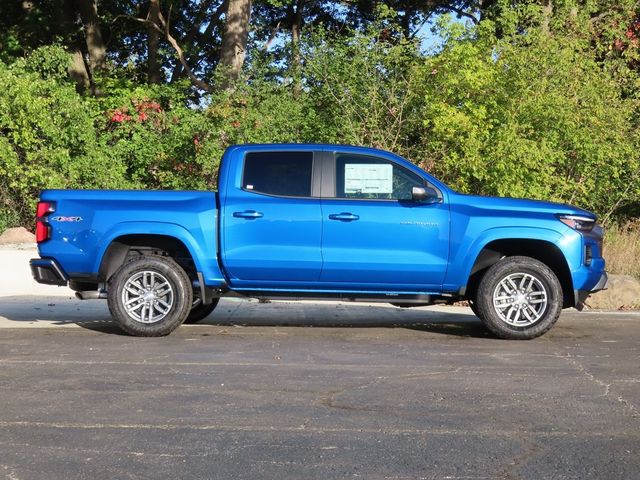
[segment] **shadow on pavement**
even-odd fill
[[[211,315],[197,324],[188,326],[187,332],[213,326],[239,326],[246,327],[259,326],[357,328],[404,328],[418,331],[465,337],[487,338],[491,337],[476,317],[468,312],[454,309],[450,312],[425,308],[417,309],[403,309],[383,304],[378,305],[351,303],[272,302],[264,303],[223,299]],[[124,334],[112,320],[106,302],[101,300],[80,301],[74,297],[60,296],[55,297],[24,295],[0,298],[0,326],[7,328],[38,327],[52,327],[74,325],[101,333]]]
[[[444,323],[439,322],[427,323],[404,327],[408,329],[426,332],[448,335],[453,336],[479,338],[496,338],[490,331],[486,329],[479,319],[475,318],[476,319],[462,321],[458,323],[452,323],[448,322]]]
[[[264,304],[256,302],[222,302],[211,315],[194,326],[196,328],[213,325],[222,326],[247,326],[355,328],[402,328],[426,332],[465,337],[492,338],[478,318],[468,309],[452,308],[450,312],[441,309],[435,310],[428,308],[397,308],[384,303],[378,304],[318,302],[275,302]]]
[[[65,296],[21,295],[17,296],[0,297],[0,317],[8,321],[29,323],[40,322],[51,322],[57,325],[87,321],[104,320],[110,320],[110,315],[106,303],[101,301],[81,301],[70,295]]]

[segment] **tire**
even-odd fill
[[[475,306],[478,316],[489,330],[497,336],[506,339],[531,339],[543,335],[555,324],[561,313],[563,302],[563,293],[559,280],[551,269],[541,262],[530,257],[513,256],[503,258],[489,268],[481,280],[477,292]]]
[[[476,304],[477,300],[468,300],[469,306],[473,313],[478,317],[479,317],[478,309]]]
[[[216,307],[219,301],[219,298],[214,298],[210,304],[206,305],[199,303],[194,307],[191,310],[184,322],[186,324],[193,324],[198,322],[204,319],[210,315]]]
[[[153,337],[167,335],[177,328],[188,317],[193,301],[193,294],[190,279],[182,268],[171,258],[152,255],[137,258],[121,266],[109,281],[108,288],[108,305],[113,318],[124,331],[135,336]]]

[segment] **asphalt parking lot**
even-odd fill
[[[388,306],[273,302],[265,304],[224,300],[205,325],[183,326],[169,337],[145,339],[122,335],[110,321],[104,301],[80,302],[68,298],[31,295],[0,297],[0,475],[10,479],[129,478],[296,479],[433,479],[530,478],[534,479],[639,478],[640,416],[640,314],[566,312],[552,331],[540,339],[525,342],[503,341],[490,337],[467,308],[401,309]]]

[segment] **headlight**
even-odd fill
[[[557,215],[557,217],[560,221],[574,230],[588,232],[592,230],[595,225],[596,219],[591,217],[576,215]]]

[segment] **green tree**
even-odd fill
[[[496,38],[493,22],[486,21],[479,28],[461,29],[459,25],[444,24],[444,34],[449,40],[440,55],[426,58],[419,68],[420,99],[418,105],[423,124],[421,139],[433,170],[463,192],[553,199],[578,204],[607,215],[639,193],[636,118],[637,100],[622,94],[614,73],[599,61],[588,40],[570,34],[549,34],[537,29]]]

